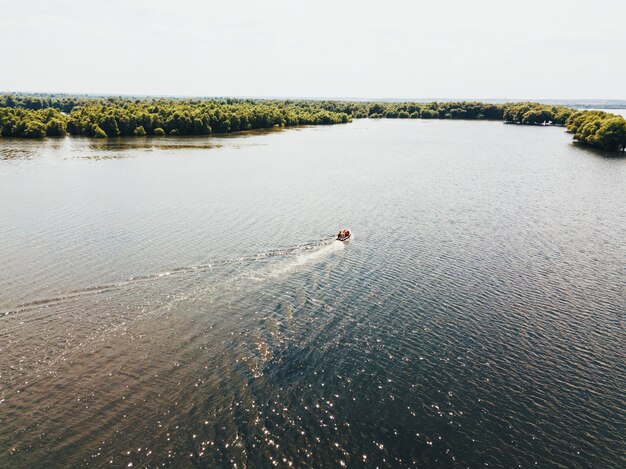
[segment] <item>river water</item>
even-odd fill
[[[525,127],[492,122],[397,120],[358,120],[351,124],[205,138],[126,139],[103,141],[73,138],[40,142],[1,140],[0,149],[0,467],[455,467],[625,467],[626,160],[578,147],[561,128]],[[350,227],[355,235],[347,244],[333,241],[334,232]]]

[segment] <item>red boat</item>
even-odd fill
[[[340,241],[344,241],[348,240],[351,236],[351,234],[350,230],[344,229],[346,230],[341,230],[338,234],[336,239]]]

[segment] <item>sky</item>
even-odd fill
[[[149,95],[361,98],[556,99],[626,99],[626,0],[527,0],[520,2],[501,0],[374,0],[291,0],[226,0],[218,1],[184,0],[0,0],[2,19],[2,55],[0,59],[0,91]]]

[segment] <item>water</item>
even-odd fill
[[[309,128],[206,139],[0,141],[0,467],[272,467],[485,467],[625,467],[625,389],[626,160],[574,146],[563,129],[521,127],[492,122],[360,120],[348,125]],[[342,227],[352,228],[355,237],[344,245],[331,238]]]

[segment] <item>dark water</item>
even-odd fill
[[[0,141],[0,467],[281,467],[624,467],[626,463],[626,324],[626,161],[576,147],[562,129],[520,127],[488,122],[420,121],[358,121],[354,124],[223,138],[99,141],[81,139],[40,142]],[[355,238],[344,245],[331,238],[344,225],[352,228]]]

